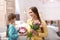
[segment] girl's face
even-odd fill
[[[15,18],[11,20],[11,23],[15,23],[16,19],[17,18]]]
[[[37,17],[36,16],[32,10],[30,8],[29,13],[32,18],[33,18]]]

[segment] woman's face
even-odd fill
[[[32,18],[33,18],[37,17],[36,16],[32,10],[30,8],[29,13]]]

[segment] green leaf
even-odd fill
[[[28,33],[28,37],[31,38],[32,37],[32,33],[30,33],[32,32]]]
[[[31,25],[30,26],[33,30],[33,25]]]
[[[32,29],[37,30],[39,29],[39,25],[34,25],[34,28]]]

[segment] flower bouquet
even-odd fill
[[[40,28],[40,24],[38,23],[34,24],[34,23],[33,21],[31,26],[30,24],[31,29],[35,30],[36,31]],[[33,35],[31,31],[29,34],[28,32],[28,38],[29,36],[30,40]]]

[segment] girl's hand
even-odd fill
[[[26,36],[27,35],[27,31],[26,33],[19,33],[21,37],[22,36]]]
[[[17,34],[20,36],[20,33]]]

